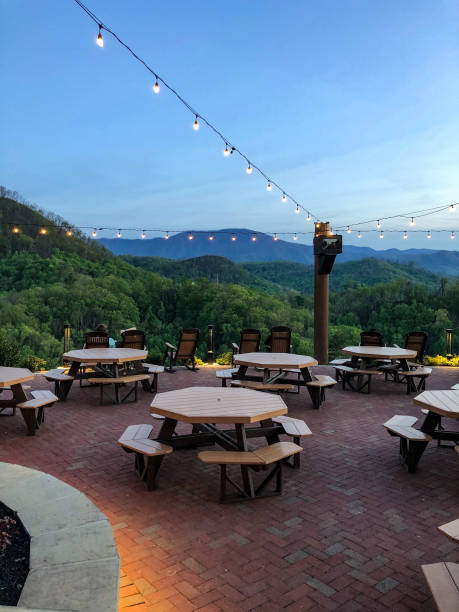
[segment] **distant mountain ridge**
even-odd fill
[[[168,241],[163,238],[144,239],[101,238],[97,241],[115,254],[120,255],[152,256],[178,260],[184,260],[207,255],[221,256],[237,263],[255,262],[286,261],[308,264],[313,264],[312,246],[292,243],[281,239],[274,241],[272,237],[263,233],[256,233],[256,241],[250,240],[254,232],[248,229],[230,228],[213,232],[213,241],[208,240],[209,232],[195,233],[193,239],[189,240],[187,232],[182,232],[170,237]],[[341,263],[369,258],[414,264],[429,271],[446,276],[459,276],[459,251],[419,249],[409,249],[405,250],[391,249],[380,251],[367,247],[345,245],[337,261]],[[233,231],[238,239],[234,242],[230,239]]]

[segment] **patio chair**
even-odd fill
[[[280,353],[291,353],[291,328],[284,326],[276,326],[271,328],[270,334],[265,341],[265,348],[267,352]]]
[[[121,332],[122,340],[121,341],[120,348],[128,348],[133,349],[144,350],[146,345],[146,333],[143,331],[135,329],[127,330]]]
[[[234,355],[241,354],[254,352],[258,352],[259,350],[261,339],[261,332],[256,329],[242,329],[240,336],[240,344],[232,343],[232,364],[234,364]]]
[[[371,329],[371,330],[361,332],[360,337],[360,346],[384,346],[383,338],[381,334],[375,330]]]
[[[415,331],[408,333],[405,337],[405,349],[417,351],[417,355],[414,361],[421,365],[423,364],[423,358],[427,340],[428,334],[423,331]]]
[[[100,331],[95,331],[86,333],[85,338],[85,343],[83,349],[92,349],[109,348],[109,337],[108,333]]]
[[[175,372],[174,367],[177,361],[181,361],[185,362],[185,366],[192,371],[198,371],[195,362],[195,354],[200,334],[200,330],[196,328],[188,328],[182,330],[177,347],[167,342],[163,360],[163,366],[169,359],[169,367],[165,367],[165,370],[171,373]],[[191,361],[191,368],[188,363],[188,361]]]
[[[405,341],[404,348],[410,350],[416,351],[417,354],[413,361],[409,361],[408,364],[410,370],[419,370],[420,373],[424,371],[422,367],[424,353],[428,335],[425,331],[413,331],[405,335]],[[385,380],[391,380],[394,382],[407,382],[407,388],[413,390],[411,385],[408,383],[407,376],[400,375],[400,362],[397,361],[390,364],[385,365],[381,368],[385,374]],[[425,379],[422,380],[425,386]]]

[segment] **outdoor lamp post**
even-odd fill
[[[446,332],[446,358],[451,360],[453,356],[452,351],[452,340],[453,330],[451,329],[447,329]]]
[[[214,326],[212,325],[208,325],[207,351],[207,361],[208,365],[213,365],[214,363]]]
[[[64,327],[64,353],[68,352],[70,349],[70,324],[65,324]]]

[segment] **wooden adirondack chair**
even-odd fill
[[[163,360],[163,366],[169,359],[169,367],[165,367],[165,370],[172,373],[175,372],[174,367],[177,361],[181,361],[185,362],[185,366],[192,371],[198,371],[195,361],[195,354],[200,334],[200,330],[196,328],[188,328],[182,330],[177,347],[167,342]],[[191,361],[191,367],[187,362]]]
[[[256,329],[243,329],[241,332],[239,345],[235,343],[232,343],[232,362],[234,365],[234,355],[241,354],[254,352],[258,352],[259,350],[261,339],[261,332]]]

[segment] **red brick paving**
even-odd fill
[[[285,469],[285,490],[282,496],[223,506],[218,503],[218,467],[201,465],[194,450],[177,451],[163,461],[158,491],[150,492],[135,478],[132,455],[124,453],[115,442],[128,424],[150,422],[148,407],[153,397],[142,392],[138,404],[99,407],[97,389],[72,387],[68,401],[47,410],[45,426],[33,437],[26,437],[22,417],[0,417],[0,459],[46,471],[85,492],[110,519],[122,561],[123,575],[121,605],[132,603],[131,610],[201,610],[207,612],[223,610],[305,610],[380,611],[435,610],[420,571],[420,564],[442,561],[459,562],[459,548],[439,533],[436,526],[459,516],[459,455],[431,443],[421,460],[416,474],[408,475],[399,461],[397,440],[389,436],[381,424],[395,413],[423,416],[401,386],[377,380],[370,396],[333,389],[327,393],[327,403],[318,411],[313,411],[306,390],[285,396],[291,415],[305,419],[314,435],[305,440],[300,471]],[[160,377],[160,391],[195,385],[217,385],[213,368],[203,368],[197,373],[182,371]],[[428,382],[428,389],[448,388],[459,380],[459,369],[436,368]],[[45,381],[37,377],[36,387],[48,388]]]

